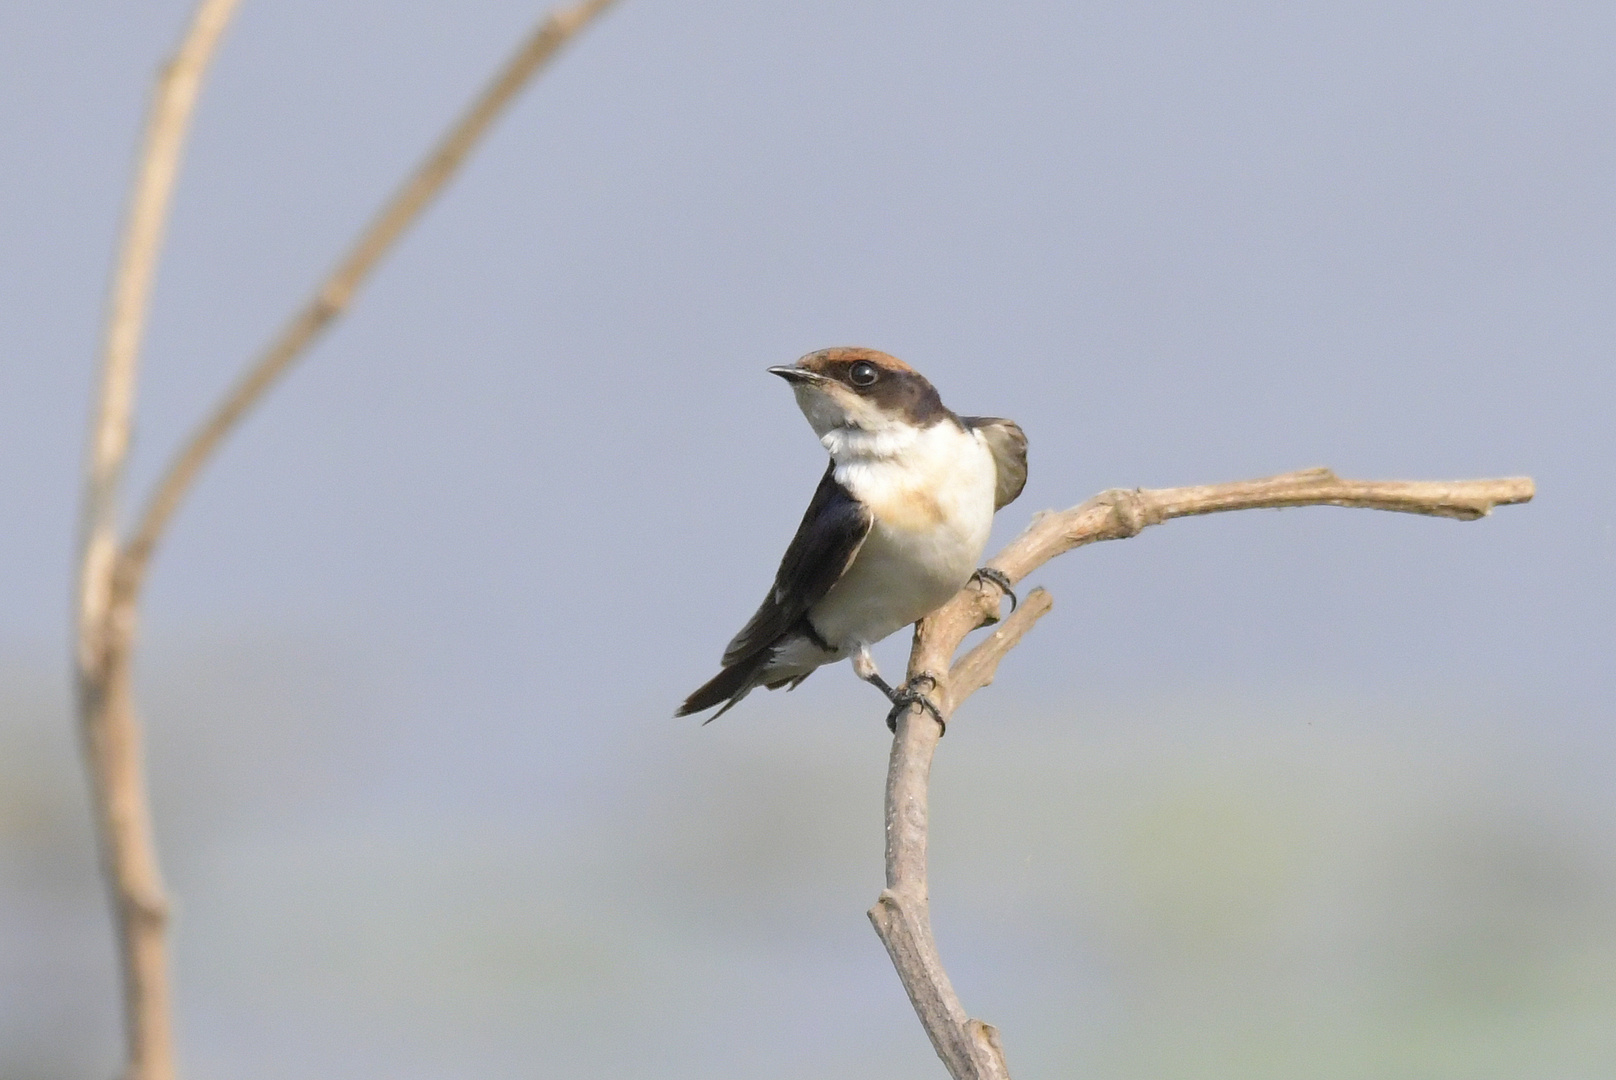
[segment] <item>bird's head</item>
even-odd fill
[[[821,439],[840,429],[879,433],[903,427],[926,428],[950,415],[930,381],[901,360],[870,348],[843,347],[820,350],[803,356],[793,365],[767,369],[790,383],[802,412]]]

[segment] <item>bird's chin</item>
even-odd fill
[[[833,383],[828,387],[813,383],[795,383],[792,388],[799,407],[818,437],[823,439],[826,434],[837,429],[855,425],[855,420],[846,404],[838,399],[837,388]]]

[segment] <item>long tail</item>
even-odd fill
[[[770,649],[762,649],[725,667],[714,677],[691,694],[677,711],[675,716],[684,716],[699,712],[725,701],[723,708],[703,722],[708,724],[735,705],[759,684],[759,676],[770,655]]]

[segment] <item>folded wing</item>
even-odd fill
[[[727,667],[768,648],[796,625],[842,576],[870,532],[872,519],[868,509],[835,480],[833,462],[827,469],[782,560],[773,585],[759,609],[726,648],[722,663]]]
[[[969,429],[978,432],[990,449],[995,462],[997,479],[995,497],[995,511],[1016,500],[1024,488],[1027,477],[1027,439],[1021,428],[1011,420],[994,417],[960,417],[961,422]]]

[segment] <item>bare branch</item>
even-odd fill
[[[98,403],[90,432],[75,615],[80,727],[104,875],[111,895],[118,940],[126,1046],[126,1080],[171,1080],[174,1074],[170,992],[164,938],[167,906],[153,839],[140,751],[140,733],[130,694],[129,654],[134,612],[120,607],[113,598],[117,544],[117,501],[128,450],[140,345],[173,190],[200,85],[236,6],[236,0],[201,0],[175,55],[162,67],[154,87],[109,298]]]
[[[1529,478],[1445,482],[1345,481],[1326,469],[1311,469],[1252,481],[1156,490],[1110,490],[1066,511],[1042,513],[989,563],[1017,582],[1059,554],[1095,541],[1126,538],[1172,518],[1235,510],[1312,505],[1376,509],[1471,520],[1484,516],[1496,506],[1530,501],[1535,487]],[[938,1054],[954,1078],[1008,1078],[997,1030],[968,1016],[954,992],[938,954],[930,925],[926,864],[929,768],[942,728],[916,705],[899,717],[889,764],[886,800],[886,887],[869,915]],[[1037,588],[1005,622],[956,663],[952,658],[968,633],[992,620],[1002,597],[998,586],[978,579],[916,626],[908,671],[911,681],[931,681],[929,695],[948,719],[964,700],[991,681],[1001,659],[1053,605],[1046,591]]]
[[[155,489],[129,543],[119,549],[116,509],[128,447],[140,346],[164,228],[186,134],[203,77],[237,0],[201,0],[180,48],[161,72],[155,88],[109,302],[98,406],[91,429],[75,614],[80,722],[103,859],[119,937],[127,1044],[126,1080],[172,1080],[174,1069],[165,935],[167,906],[152,834],[131,680],[138,594],[153,549],[182,497],[216,446],[265,390],[351,302],[356,290],[411,222],[454,174],[504,107],[558,49],[613,1],[590,0],[546,19],[431,154],[386,205],[312,299],[185,444]]]
[[[106,605],[114,559],[117,503],[130,437],[140,347],[172,196],[200,85],[238,0],[200,0],[178,51],[160,70],[152,94],[108,302],[97,408],[91,427],[83,513],[78,601],[81,665],[93,664]]]
[[[992,682],[1000,661],[1053,605],[1052,596],[1042,587],[1030,592],[1013,613],[953,666],[949,676],[950,711],[976,691]],[[997,591],[996,587],[984,582],[984,587]]]
[[[942,729],[927,715],[910,709],[898,718],[890,759],[885,801],[886,833],[886,886],[868,915],[897,970],[913,1006],[938,1055],[955,1080],[1010,1080],[996,1029],[969,1017],[954,991],[939,956],[931,930],[926,867],[929,768]]]
[[[445,136],[379,212],[315,293],[184,443],[157,484],[120,561],[119,592],[138,593],[152,553],[172,515],[219,444],[243,416],[307,349],[326,327],[346,311],[358,289],[385,254],[457,172],[500,113],[563,46],[616,0],[590,0],[550,15],[532,33]]]
[[[1321,505],[1373,509],[1468,520],[1486,516],[1493,507],[1530,501],[1535,490],[1530,478],[1437,482],[1343,480],[1327,469],[1310,469],[1255,480],[1168,489],[1106,491],[1069,510],[1037,514],[1029,527],[989,562],[1017,582],[1057,555],[1088,543],[1132,537],[1145,528],[1174,518],[1237,510]],[[967,587],[920,625],[909,673],[947,672],[954,652],[966,635],[982,624],[999,602],[998,589]]]

